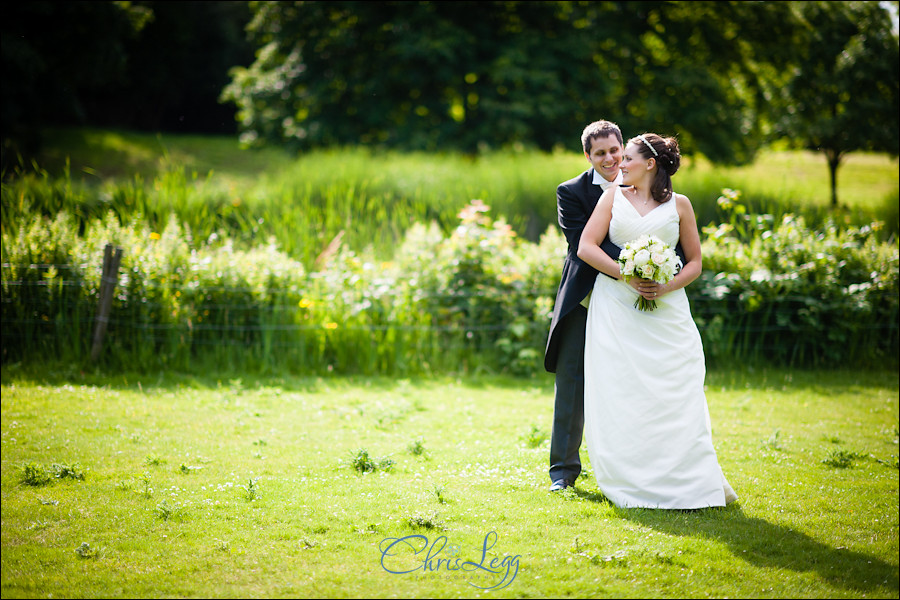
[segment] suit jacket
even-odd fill
[[[560,321],[579,304],[592,290],[598,271],[579,258],[577,252],[582,232],[603,191],[599,185],[593,184],[593,169],[589,169],[580,175],[559,185],[557,191],[558,222],[568,242],[568,247],[561,278],[556,297],[545,354],[544,363],[545,369],[550,372],[555,372],[560,340],[556,333],[556,328]],[[618,258],[621,249],[611,242],[608,236],[601,245],[602,249],[614,259]]]

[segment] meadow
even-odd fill
[[[897,373],[884,371],[717,370],[707,374],[707,393],[719,462],[741,499],[725,508],[690,511],[620,510],[605,501],[588,469],[574,489],[551,495],[546,471],[553,385],[549,375],[533,378],[250,378],[231,372],[188,375],[173,373],[100,375],[50,367],[39,369],[5,366],[2,373],[2,597],[343,597],[896,598],[898,594]]]

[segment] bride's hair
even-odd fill
[[[629,143],[634,143],[638,148],[642,156],[646,159],[655,159],[657,166],[657,171],[650,190],[651,195],[658,203],[663,203],[669,200],[673,191],[671,178],[677,171],[680,166],[680,150],[676,139],[672,137],[665,138],[653,133],[646,133],[629,140]]]

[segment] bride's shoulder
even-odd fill
[[[685,207],[690,208],[692,207],[691,203],[688,197],[682,194],[674,193],[673,195],[675,199],[677,208]]]
[[[674,194],[675,204],[675,209],[679,217],[679,219],[685,222],[695,222],[696,218],[692,205],[688,197],[682,194],[678,194]]]
[[[634,189],[630,186],[615,185],[617,186],[611,186],[607,189],[605,193],[609,194],[613,198],[625,198],[625,192]]]
[[[621,188],[618,186],[609,186],[602,194],[600,198],[599,203],[612,204],[620,193],[618,192]]]

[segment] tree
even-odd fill
[[[459,148],[472,151],[480,147],[523,141],[535,135],[534,121],[558,122],[569,106],[574,87],[566,87],[567,59],[591,62],[586,50],[572,56],[576,43],[567,37],[558,14],[564,4],[536,2],[362,2],[256,2],[256,13],[249,29],[259,47],[257,61],[248,69],[234,69],[233,82],[222,96],[238,105],[246,140],[309,147],[359,143],[428,150]],[[546,139],[542,145],[552,145],[556,139]]]
[[[796,6],[805,26],[796,49],[796,64],[780,101],[785,106],[778,133],[794,141],[795,145],[824,153],[829,167],[832,207],[838,207],[837,172],[842,160],[848,152],[859,151],[885,152],[897,157],[900,141],[900,54],[897,34],[887,8],[878,2],[802,2]]]
[[[222,98],[237,104],[243,139],[249,143],[274,143],[303,148],[334,145],[361,144],[423,150],[494,148],[522,144],[549,150],[557,146],[572,148],[585,124],[599,118],[615,120],[629,135],[649,130],[679,135],[686,151],[701,151],[716,162],[747,162],[764,138],[766,120],[758,117],[769,106],[766,73],[784,65],[786,54],[776,42],[791,35],[790,3],[690,2],[345,2],[257,2],[248,32],[259,49],[253,66],[235,69]]]

